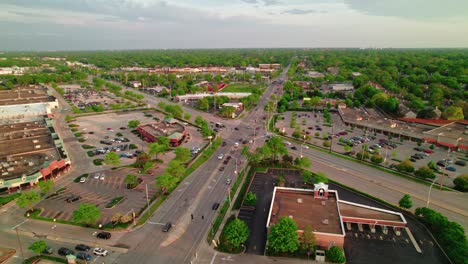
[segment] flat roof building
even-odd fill
[[[317,245],[322,248],[328,248],[332,246],[338,246],[343,247],[345,235],[345,225],[350,229],[352,224],[365,225],[369,225],[371,230],[375,230],[377,224],[383,228],[393,228],[397,231],[406,227],[407,222],[401,213],[350,202],[341,200],[340,201],[337,190],[329,190],[327,184],[322,183],[314,184],[314,190],[279,187],[275,187],[268,217],[267,224],[267,229],[278,222],[281,217],[288,217],[292,219],[297,223],[298,229],[298,235],[301,236],[306,226],[310,226],[312,229],[316,238]]]
[[[4,119],[29,117],[33,116],[52,115],[51,110],[58,107],[58,101],[55,97],[48,94],[47,88],[38,86],[33,86],[29,87],[22,87],[11,90],[0,90],[0,118]]]

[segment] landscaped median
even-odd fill
[[[21,194],[17,193],[15,194],[14,194],[7,196],[0,197],[0,206],[4,206],[2,205],[6,204],[15,199]]]

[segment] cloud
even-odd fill
[[[256,4],[259,2],[256,0],[240,0],[243,2],[249,4]]]
[[[285,3],[275,0],[263,0],[265,6],[269,6],[278,5],[284,4]]]
[[[322,11],[311,9],[302,9],[294,8],[296,9],[292,9],[286,10],[282,12],[283,14],[296,15],[303,15],[317,13],[327,13],[326,11]]]
[[[344,0],[344,3],[350,8],[364,14],[379,16],[389,16],[413,19],[429,19],[440,18],[461,17],[467,18],[466,13],[468,9],[468,1],[464,0],[409,0]]]

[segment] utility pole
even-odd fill
[[[147,208],[148,216],[150,212],[149,205],[148,192],[148,188],[146,183],[145,185],[146,199],[147,204]]]

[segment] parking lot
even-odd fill
[[[346,153],[355,156],[358,152],[362,152],[364,146],[368,146],[370,153],[378,153],[385,158],[382,164],[389,167],[407,159],[412,159],[413,165],[416,169],[426,165],[431,161],[435,163],[448,159],[447,166],[443,166],[445,162],[438,164],[440,175],[443,173],[449,175],[446,177],[441,177],[444,185],[453,186],[453,181],[457,176],[468,172],[468,166],[454,164],[458,161],[465,161],[464,154],[452,151],[448,152],[447,148],[435,146],[431,149],[431,144],[427,143],[423,143],[419,147],[417,142],[410,141],[399,138],[389,138],[388,136],[357,128],[353,129],[344,124],[338,114],[331,113],[334,128],[323,125],[323,115],[320,113],[306,112],[297,112],[296,123],[304,132],[312,138],[307,143],[323,147],[324,135],[328,136],[332,143],[332,150],[342,153]],[[284,119],[279,118],[275,126],[281,131],[284,130],[287,136],[291,136],[294,131],[290,126],[292,112],[287,112],[282,115]],[[348,153],[344,146],[346,142],[350,142],[351,148]],[[415,153],[419,153],[420,158],[413,158]],[[320,133],[317,138],[315,133]],[[415,148],[421,148],[421,150],[415,150]],[[384,139],[387,143],[383,145]],[[305,120],[305,125],[302,121]]]
[[[145,189],[147,184],[148,192],[148,197],[151,198],[156,192],[154,185],[154,176],[149,174],[138,174],[137,169],[123,168],[116,170],[106,170],[90,174],[83,183],[79,182],[68,185],[65,190],[61,192],[56,196],[51,197],[40,202],[37,207],[43,209],[41,216],[44,217],[71,221],[73,211],[77,209],[79,204],[84,203],[88,203],[96,205],[101,211],[102,215],[97,224],[105,224],[109,222],[113,214],[117,213],[126,214],[132,211],[138,212],[140,208],[146,205],[146,196]],[[134,174],[141,179],[141,183],[134,189],[127,189],[124,179],[127,174]],[[112,208],[105,208],[108,203],[113,199],[120,196],[125,197],[122,201]],[[155,174],[162,173],[166,165],[161,163],[159,167],[154,169],[150,174]],[[80,196],[80,199],[73,202],[66,202],[67,198]]]
[[[105,154],[111,151],[117,152],[121,157],[121,165],[128,165],[135,161],[135,151],[147,151],[147,143],[138,134],[127,127],[129,120],[139,120],[140,124],[151,123],[164,119],[164,115],[158,112],[153,111],[143,112],[138,112],[122,112],[80,117],[74,123],[84,139],[83,145],[88,145],[91,147],[87,149],[82,148],[83,155],[90,156],[86,153],[91,152],[95,155],[88,158],[92,160],[97,159],[104,159]],[[185,126],[190,136],[181,146],[191,148],[198,147],[202,148],[207,142],[202,137],[199,131],[195,127],[189,126]]]
[[[410,215],[405,214],[407,225],[411,231],[423,253],[418,253],[410,241],[406,231],[402,230],[401,235],[397,236],[391,228],[388,229],[388,233],[384,234],[381,228],[377,226],[375,234],[371,232],[368,225],[363,225],[363,230],[360,232],[356,224],[351,224],[352,229],[348,230],[345,223],[345,230],[346,234],[344,247],[347,258],[347,263],[448,263],[441,250],[435,244],[431,236],[427,232],[423,225],[415,220]],[[285,178],[285,187],[298,188],[310,188],[305,185],[299,171],[287,169],[270,169],[267,173],[257,172],[253,177],[249,191],[254,192],[257,196],[257,201],[256,208],[253,213],[252,208],[244,207],[239,211],[238,217],[246,222],[250,230],[250,235],[246,243],[247,247],[246,253],[263,255],[267,236],[266,223],[271,203],[272,195],[274,187],[277,183],[279,174],[283,174]],[[340,199],[352,202],[389,210],[395,210],[370,199],[333,184],[329,184],[330,190],[338,190]]]

